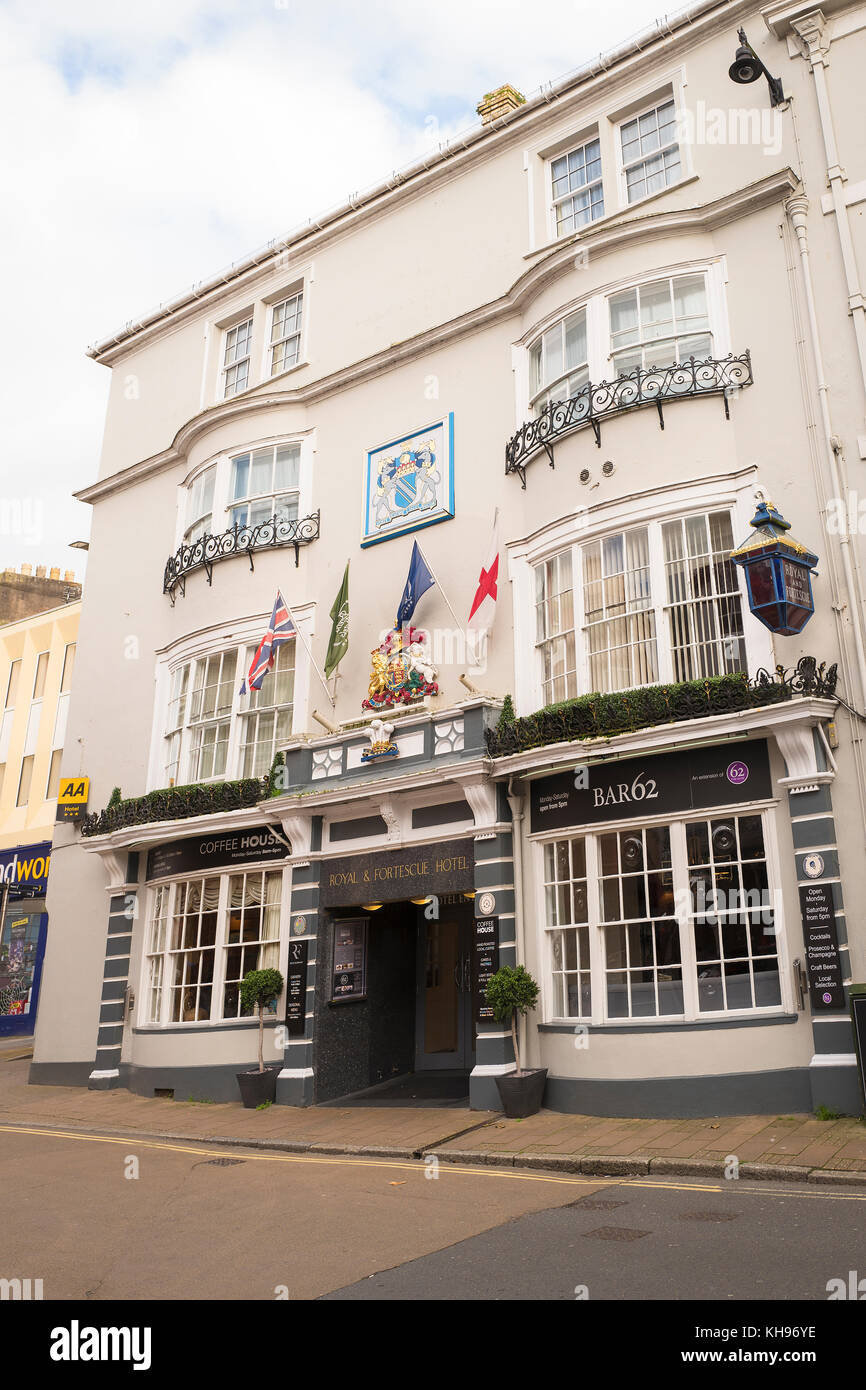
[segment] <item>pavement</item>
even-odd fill
[[[866,1188],[866,1124],[854,1117],[821,1120],[810,1114],[771,1116],[731,1116],[701,1119],[614,1119],[543,1111],[526,1120],[506,1120],[500,1112],[473,1111],[460,1105],[424,1109],[393,1106],[295,1108],[275,1106],[262,1111],[246,1110],[240,1105],[141,1097],[124,1090],[102,1091],[28,1084],[29,1048],[0,1048],[0,1127],[64,1128],[75,1133],[130,1134],[149,1139],[184,1140],[281,1152],[417,1158],[435,1154],[439,1161],[602,1176],[680,1175],[747,1178]]]

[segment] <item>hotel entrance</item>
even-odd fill
[[[325,863],[322,879],[320,933],[324,970],[317,972],[313,1086],[315,1104],[341,1100],[351,1103],[439,1104],[468,1102],[469,1074],[475,1063],[472,957],[474,911],[472,843],[455,842],[374,856],[359,856]]]
[[[427,919],[429,907],[422,909],[417,948],[416,1070],[471,1070],[475,1059],[475,1035],[472,1004],[471,945],[472,905],[465,898],[452,904],[439,902],[437,918]]]

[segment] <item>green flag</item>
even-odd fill
[[[348,647],[349,615],[349,602],[348,585],[349,563],[347,563],[341,585],[330,611],[332,626],[324,668],[326,676],[330,677],[347,651]]]

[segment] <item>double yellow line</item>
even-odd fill
[[[819,1200],[866,1201],[866,1193],[843,1192],[798,1188],[769,1188],[760,1180],[747,1187],[748,1180],[726,1181],[722,1183],[703,1183],[624,1176],[620,1177],[555,1175],[492,1165],[473,1167],[441,1161],[439,1173],[571,1186],[594,1187],[625,1186],[646,1189],[784,1197]],[[424,1172],[425,1159],[401,1160],[344,1155],[260,1153],[244,1148],[242,1144],[214,1149],[140,1138],[133,1132],[120,1136],[87,1134],[48,1127],[31,1127],[0,1124],[0,1132],[92,1143],[111,1144],[209,1158],[217,1158],[236,1153],[246,1161],[350,1167],[361,1167],[412,1172]]]

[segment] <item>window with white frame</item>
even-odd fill
[[[762,813],[744,813],[581,834],[546,843],[541,847],[549,989],[548,1014],[550,1018],[607,1021],[650,1019],[695,1019],[715,1015],[779,1009],[782,1004],[778,928],[769,881]]]
[[[742,603],[736,571],[727,558],[734,544],[730,511],[719,509],[651,523],[570,546],[534,566],[538,674],[543,705],[593,691],[608,692],[670,681],[703,678],[747,670]]]
[[[276,517],[281,520],[297,520],[299,504],[300,444],[294,443],[269,446],[232,456],[229,492],[231,526],[255,526]]]
[[[620,127],[621,152],[627,200],[630,204],[672,185],[681,178],[681,163],[677,127],[675,101],[669,99],[622,123]]]
[[[698,360],[712,355],[713,339],[710,329],[706,275],[697,273],[656,280],[614,294],[609,298],[610,320],[610,352],[616,376],[637,368],[648,368],[686,361],[693,356]]]
[[[213,508],[216,474],[216,466],[211,466],[200,473],[187,491],[187,504],[186,527],[184,533],[184,541],[191,544],[201,536],[212,532],[213,516]]]
[[[240,999],[240,983],[250,970],[279,967],[280,950],[280,922],[283,871],[253,870],[158,885],[152,890],[144,962],[142,1023],[152,1025],[219,1021],[247,1016]]]
[[[295,671],[295,641],[288,641],[277,649],[273,670],[264,678],[260,690],[250,690],[246,710],[241,713],[241,759],[240,776],[245,777],[262,777],[269,771],[277,748],[288,740],[292,727]],[[246,664],[247,670],[255,653],[255,647],[251,646],[247,651]]]
[[[241,676],[245,677],[258,643],[235,647],[180,663],[171,671],[162,744],[163,785],[200,782],[224,778],[265,776],[277,750],[290,737],[294,710],[295,684],[295,641],[291,640],[278,646],[273,667],[264,677],[260,690],[239,695]]]
[[[600,142],[594,139],[551,160],[552,203],[557,237],[568,235],[587,223],[604,216],[604,204]]]
[[[584,545],[582,549],[583,575],[584,643],[587,660],[590,690],[609,691],[654,683],[658,674],[655,619],[651,601],[649,555],[649,534],[647,528],[637,528]]]
[[[205,781],[224,776],[226,771],[232,708],[237,677],[237,651],[233,650],[210,656],[196,663],[190,694],[188,720],[190,728],[190,782]]]
[[[566,550],[535,567],[536,613],[536,643],[542,671],[543,703],[548,704],[571,698],[577,693],[576,646],[572,559],[571,550]]]
[[[225,950],[225,973],[222,1018],[237,1018],[249,1013],[242,1005],[239,986],[249,971],[279,967],[279,938],[282,873],[257,871],[232,875],[230,879]]]
[[[538,415],[550,402],[571,399],[589,380],[588,356],[587,309],[580,309],[544,332],[530,347],[530,375],[531,409]]]
[[[253,321],[251,317],[225,331],[224,339],[222,373],[223,379],[223,398],[229,398],[247,389],[249,384]]]
[[[271,313],[270,352],[270,375],[275,375],[296,364],[299,360],[300,352],[303,306],[303,292],[298,292],[273,306]]]

